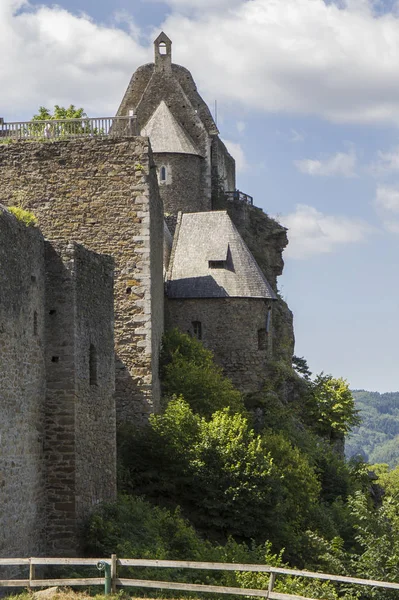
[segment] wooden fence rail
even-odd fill
[[[181,561],[141,559],[118,559],[115,554],[108,558],[0,558],[0,567],[5,566],[27,566],[29,570],[29,579],[0,579],[0,587],[26,587],[30,588],[56,586],[81,586],[104,585],[105,594],[115,593],[118,586],[155,589],[176,590],[203,593],[202,592],[268,598],[272,600],[315,600],[303,596],[281,593],[274,591],[274,587],[277,575],[285,575],[329,581],[339,583],[352,584],[377,588],[392,589],[399,590],[399,583],[381,581],[344,576],[275,567],[267,565]],[[141,567],[208,570],[270,573],[268,589],[254,589],[174,582],[119,578],[117,572],[119,567]],[[35,577],[35,566],[94,566],[105,573],[103,577],[59,579],[39,579]]]

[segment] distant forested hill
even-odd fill
[[[360,454],[368,463],[388,463],[392,469],[399,464],[399,392],[385,393],[372,392],[361,390],[352,391],[356,403],[356,407],[360,412],[362,423],[359,427],[354,428],[352,433],[347,437],[345,445],[346,454],[348,458]]]

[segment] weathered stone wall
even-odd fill
[[[116,498],[116,417],[114,393],[115,388],[114,335],[113,302],[113,260],[109,257],[101,256],[88,251],[81,246],[73,244],[68,247],[74,270],[75,288],[75,365],[76,389],[75,412],[75,495],[76,519],[79,523],[88,516],[94,507],[103,501],[108,502]]]
[[[75,415],[76,380],[75,375],[76,362],[75,351],[75,287],[72,275],[73,263],[67,256],[61,256],[66,251],[60,244],[57,250],[46,242],[46,298],[45,311],[46,333],[45,337],[46,365],[45,443],[46,485],[46,549],[51,554],[73,555],[76,550],[77,529],[75,503],[75,482],[76,460]]]
[[[74,240],[95,251],[110,255],[115,258],[115,333],[117,358],[116,387],[117,413],[119,420],[145,420],[150,412],[158,409],[158,372],[150,369],[159,350],[159,342],[163,326],[163,295],[152,295],[152,287],[162,285],[152,280],[162,277],[163,224],[159,216],[163,212],[155,175],[149,175],[154,168],[147,138],[114,139],[85,139],[36,143],[21,142],[0,147],[0,202],[10,205],[22,200],[37,216],[44,235],[55,240]]]
[[[6,209],[0,208],[0,396],[2,418],[0,424],[0,556],[70,555],[78,551],[78,529],[82,520],[97,502],[114,498],[116,493],[116,458],[114,384],[113,315],[113,261],[109,258],[95,255],[74,244],[57,244],[56,248],[44,240],[39,230],[21,224]],[[98,381],[95,389],[91,386],[87,358],[91,341],[98,345]]]
[[[182,332],[193,334],[193,321],[199,321],[202,326],[202,340],[205,346],[213,352],[217,363],[222,366],[225,373],[242,392],[249,393],[259,391],[265,383],[267,363],[270,359],[272,352],[273,328],[271,319],[270,328],[263,349],[259,349],[258,331],[266,328],[267,315],[269,308],[273,308],[273,302],[259,299],[233,298],[219,298],[215,299],[167,299],[167,327],[178,327]]]
[[[221,190],[228,191],[232,191],[236,189],[236,184],[235,161],[233,157],[229,153],[226,147],[219,137],[215,137],[212,141],[212,192],[212,198],[217,197]]]
[[[164,211],[166,215],[176,215],[179,211],[184,212],[197,212],[209,210],[209,203],[204,196],[201,185],[201,176],[204,160],[198,156],[186,154],[170,154],[155,153],[154,158],[158,172],[163,165],[167,170],[167,178],[165,182],[160,182],[159,187],[164,207]]]
[[[286,303],[278,293],[277,282],[277,277],[282,274],[284,265],[283,252],[288,243],[287,230],[275,220],[263,212],[260,208],[241,202],[226,200],[220,197],[215,208],[226,210],[240,233],[273,289],[278,294],[278,299],[273,305],[273,360],[282,360],[291,367],[294,347],[293,315]]]
[[[1,409],[0,434],[0,556],[19,556],[24,557],[43,554],[43,543],[45,488],[43,452],[45,387],[44,332],[44,294],[45,286],[44,263],[44,240],[38,231],[20,224],[12,215],[0,207],[0,403]]]
[[[199,187],[203,204],[203,209],[189,208],[191,203],[180,209],[189,212],[196,210],[211,210],[211,136],[217,135],[218,131],[207,106],[198,93],[193,79],[189,71],[183,67],[173,64],[167,68],[156,70],[154,64],[148,64],[139,68],[133,75],[119,109],[117,113],[118,116],[127,116],[130,110],[134,110],[136,126],[138,133],[145,126],[163,99],[175,118],[193,141],[202,157],[201,166],[201,178]],[[198,196],[197,189],[194,197]]]

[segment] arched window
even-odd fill
[[[90,385],[97,385],[97,367],[98,369],[97,360],[97,352],[95,347],[92,343],[90,346],[89,355],[89,369]]]
[[[33,320],[33,330],[34,336],[37,336],[38,334],[38,315],[37,311],[34,311]]]
[[[167,171],[165,166],[162,166],[160,170],[160,182],[166,182],[167,176]]]
[[[164,55],[168,54],[167,53],[167,47],[165,42],[160,42],[159,45],[159,54]]]

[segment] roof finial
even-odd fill
[[[171,54],[172,54],[171,50],[172,42],[163,31],[156,39],[154,42],[155,60],[155,66],[156,70],[164,71],[171,69]]]

